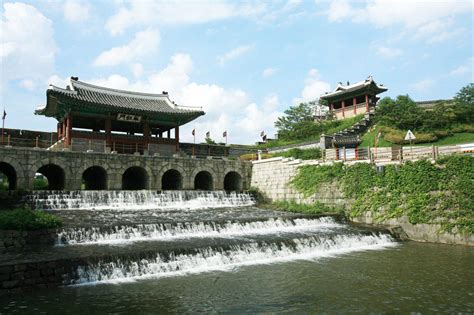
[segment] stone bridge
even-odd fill
[[[137,155],[122,155],[106,153],[56,152],[41,149],[14,147],[0,147],[0,173],[4,174],[8,181],[10,189],[33,189],[34,178],[40,173],[48,179],[48,190],[78,190],[82,189],[99,190],[105,189],[114,190],[135,190],[139,189],[162,190],[176,190],[180,189],[189,190],[218,190],[239,191],[249,188],[251,176],[251,163],[237,160],[229,160],[225,158],[213,159],[200,159],[182,156],[168,157]]]

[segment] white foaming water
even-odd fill
[[[79,228],[63,230],[58,234],[57,244],[63,245],[74,244],[124,244],[139,241],[183,239],[190,238],[235,237],[249,235],[263,235],[287,233],[324,231],[329,229],[342,228],[344,225],[336,223],[333,218],[329,217],[314,219],[271,219],[264,221],[215,223],[213,222],[195,222],[172,224],[151,224],[132,226],[119,226],[106,230],[102,228],[93,227],[89,228]]]
[[[168,191],[160,192],[143,190],[141,191],[80,191],[60,192],[56,193],[52,192],[39,192],[28,197],[30,203],[34,205],[36,209],[61,210],[79,209],[82,210],[107,210],[112,209],[143,210],[155,209],[160,210],[176,209],[183,210],[191,210],[222,207],[237,207],[254,205],[255,203],[251,196],[245,193],[227,193],[224,191]]]
[[[222,270],[223,271],[231,270],[237,267],[251,265],[268,264],[300,260],[313,260],[324,257],[330,257],[357,251],[377,250],[398,245],[389,235],[373,235],[338,235],[331,238],[319,238],[311,237],[294,239],[288,242],[234,245],[227,250],[219,248],[210,248],[198,249],[192,254],[181,254],[177,255],[171,254],[167,257],[157,254],[155,258],[126,261],[121,259],[113,262],[104,262],[77,268],[77,279],[70,284],[116,283],[134,281],[140,279],[146,279]]]

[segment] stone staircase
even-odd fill
[[[52,145],[45,150],[52,151],[61,151],[64,147],[64,139],[60,139],[60,140],[56,142]]]

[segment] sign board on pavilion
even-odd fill
[[[132,122],[136,123],[140,123],[141,119],[141,116],[136,115],[126,114],[119,113],[117,116],[117,120],[122,121]]]
[[[412,131],[410,130],[409,129],[405,136],[404,140],[407,140],[412,141],[410,140],[415,140],[416,138]]]

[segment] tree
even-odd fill
[[[474,121],[474,83],[471,83],[461,89],[454,98],[455,105],[454,106],[454,110],[458,122],[472,124]]]
[[[205,140],[206,144],[215,145],[216,143],[212,138],[208,137],[206,137]]]
[[[376,119],[380,124],[403,130],[412,129],[423,129],[423,117],[424,111],[407,95],[400,95],[394,100],[388,97],[381,100],[377,108],[376,115]]]
[[[275,123],[275,127],[277,128],[278,132],[280,138],[284,138],[296,130],[301,123],[306,122],[313,122],[313,110],[311,105],[307,103],[301,103],[298,105],[292,106],[288,109],[284,111],[284,116],[279,117]]]

